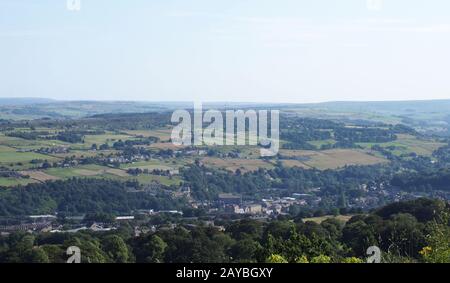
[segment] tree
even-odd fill
[[[304,263],[302,264],[306,263],[310,263],[309,262],[308,258],[304,255],[302,256],[301,256],[297,258],[296,258],[295,262],[298,263]]]
[[[329,234],[331,238],[336,240],[340,238],[342,235],[342,230],[344,226],[344,223],[343,223],[339,220],[335,218],[331,218],[327,219],[320,224]]]
[[[380,248],[388,252],[393,253],[399,256],[415,257],[425,242],[423,232],[423,225],[417,221],[415,217],[410,214],[401,213],[391,216],[391,219],[385,222],[380,233],[381,239],[380,244]]]
[[[164,253],[167,247],[167,243],[161,238],[157,235],[151,235],[147,243],[144,244],[143,248],[146,255],[145,261],[151,263],[159,263],[164,261]]]
[[[282,256],[277,254],[273,254],[271,255],[267,258],[266,263],[288,263],[288,261]]]
[[[424,262],[429,263],[450,263],[450,228],[448,225],[449,221],[449,217],[448,213],[441,213],[440,221],[432,221],[427,228],[428,228],[429,232],[426,238],[428,245],[423,248],[420,253]]]
[[[58,245],[51,244],[47,245],[44,245],[40,246],[46,253],[50,263],[65,263],[67,260],[67,256],[64,249],[63,249],[61,245]]]
[[[232,237],[233,238],[238,240],[242,239],[245,239],[249,237],[256,240],[261,238],[263,229],[261,222],[248,219],[246,219],[233,223],[227,227],[227,231]]]
[[[102,242],[102,245],[103,249],[106,253],[113,261],[113,262],[120,263],[125,263],[129,262],[130,257],[130,253],[126,244],[122,238],[117,235],[108,235],[110,236],[106,236]]]
[[[262,250],[262,247],[259,242],[256,241],[249,237],[250,238],[243,239],[238,241],[231,247],[231,251],[230,252],[234,262],[254,262],[257,254]]]
[[[344,258],[341,262],[342,263],[349,263],[353,264],[358,263],[363,263],[365,262],[361,259],[356,257],[346,257],[348,258]]]
[[[50,263],[49,258],[45,250],[39,247],[35,247],[37,248],[33,248],[30,255],[30,262],[33,263]]]
[[[318,255],[320,256],[313,257],[310,262],[313,263],[331,263],[331,257],[324,255]]]
[[[75,237],[65,242],[63,245],[67,247],[72,246],[76,246],[80,248],[81,252],[81,263],[106,263],[111,261],[107,254],[101,249],[101,244],[98,238],[94,238],[87,234],[82,233],[78,233]]]
[[[356,256],[364,256],[367,248],[371,246],[376,244],[376,240],[373,232],[370,226],[360,220],[355,222],[347,224],[343,230],[342,241],[351,248]]]
[[[34,245],[35,238],[33,235],[22,233],[24,232],[12,233],[8,238],[7,241],[9,248],[6,253],[5,258],[5,262],[15,263],[26,262],[32,262],[33,258],[33,253],[32,253]]]

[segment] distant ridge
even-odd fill
[[[259,106],[264,106],[268,107],[273,106],[288,108],[292,107],[330,109],[330,110],[375,111],[390,111],[421,111],[446,110],[450,111],[450,98],[448,99],[412,100],[384,101],[332,101],[307,103],[283,102],[274,103],[268,102],[220,102],[222,101],[212,102],[208,101],[203,103],[203,107],[213,107],[226,108],[241,107],[245,108]],[[147,106],[150,105],[154,106],[158,105],[163,108],[192,107],[192,102],[186,101],[143,101],[109,100],[63,100],[44,98],[0,98],[0,106],[22,106],[40,104],[71,104],[75,106],[82,104],[111,105],[123,105],[127,104]]]
[[[448,111],[450,115],[450,99],[445,100],[422,100],[400,101],[343,101],[327,102],[312,104],[302,104],[302,106],[307,107],[315,106],[332,110],[345,111],[345,110],[354,111],[365,111],[388,112],[443,112]]]
[[[54,103],[58,101],[56,100],[44,98],[0,98],[0,106],[16,105],[20,105],[39,104]]]

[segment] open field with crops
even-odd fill
[[[283,160],[283,163],[290,167],[296,166],[301,167],[307,167],[321,169],[335,169],[349,165],[370,165],[388,162],[386,159],[376,156],[370,152],[354,149],[335,149],[331,150],[316,151],[308,150],[280,150],[280,155],[292,158],[294,159]]]

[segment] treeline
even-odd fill
[[[84,134],[82,133],[77,132],[73,131],[65,131],[58,133],[55,137],[54,135],[55,139],[65,142],[74,143],[83,143],[84,141]],[[52,139],[53,137],[49,138]]]
[[[13,131],[15,132],[11,132],[4,134],[7,136],[11,137],[15,137],[24,139],[29,140],[36,140],[39,138],[44,138],[51,134],[47,131]]]
[[[147,113],[140,113],[100,114],[78,119],[53,119],[45,118],[28,121],[10,121],[8,120],[0,121],[0,129],[4,131],[6,130],[10,131],[16,128],[37,128],[41,127],[54,129],[69,130],[75,130],[79,131],[86,130],[92,131],[100,130],[109,131],[128,130],[151,129],[164,127],[170,124],[171,112],[151,112]]]
[[[144,145],[148,145],[159,142],[160,140],[160,138],[156,137],[147,137],[145,138],[141,138],[133,140],[124,140],[126,141],[119,140],[113,144],[113,148],[117,150],[123,150],[127,148],[130,148],[134,146]]]
[[[74,178],[67,180],[33,184],[0,190],[0,216],[11,216],[45,214],[52,214],[56,212],[68,215],[78,215],[88,213],[103,213],[126,214],[138,209],[153,209],[157,210],[176,209],[181,209],[184,205],[183,200],[174,200],[170,195],[164,194],[151,194],[147,192],[138,191],[134,191],[137,184],[133,183],[128,186],[126,182],[103,179]]]
[[[6,133],[6,135],[12,137],[16,137],[28,140],[46,139],[47,140],[58,140],[71,143],[82,143],[84,140],[84,135],[89,134],[100,134],[96,131],[61,131],[56,134],[52,134],[47,131],[15,131],[13,132]]]
[[[179,223],[173,228],[160,229],[135,237],[133,226],[125,224],[115,231],[97,233],[85,231],[76,233],[44,233],[34,234],[16,233],[0,238],[0,262],[63,262],[67,260],[66,249],[70,246],[78,246],[81,251],[81,262],[88,263],[116,262],[121,263],[131,262],[154,263],[170,262],[183,263],[258,263],[270,262],[281,263],[285,262],[298,263],[364,263],[367,256],[366,251],[369,246],[376,246],[381,248],[381,262],[450,262],[450,227],[448,222],[449,206],[443,202],[435,200],[420,199],[412,201],[389,205],[367,215],[355,215],[346,224],[333,217],[318,224],[311,221],[304,222],[301,218],[282,217],[268,222],[246,219],[236,221],[220,220],[215,221],[215,225],[221,225],[224,229],[200,224],[190,225]]]
[[[397,139],[397,137],[394,131],[390,129],[372,128],[349,128],[344,127],[334,130],[334,136],[337,141],[345,142],[358,143],[371,143],[369,142],[381,143],[393,141]]]

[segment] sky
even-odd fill
[[[446,0],[130,0],[80,0],[80,9],[64,0],[0,0],[0,97],[41,97],[68,100],[99,100],[265,102],[302,103],[329,101],[350,101],[450,99],[450,1]]]

